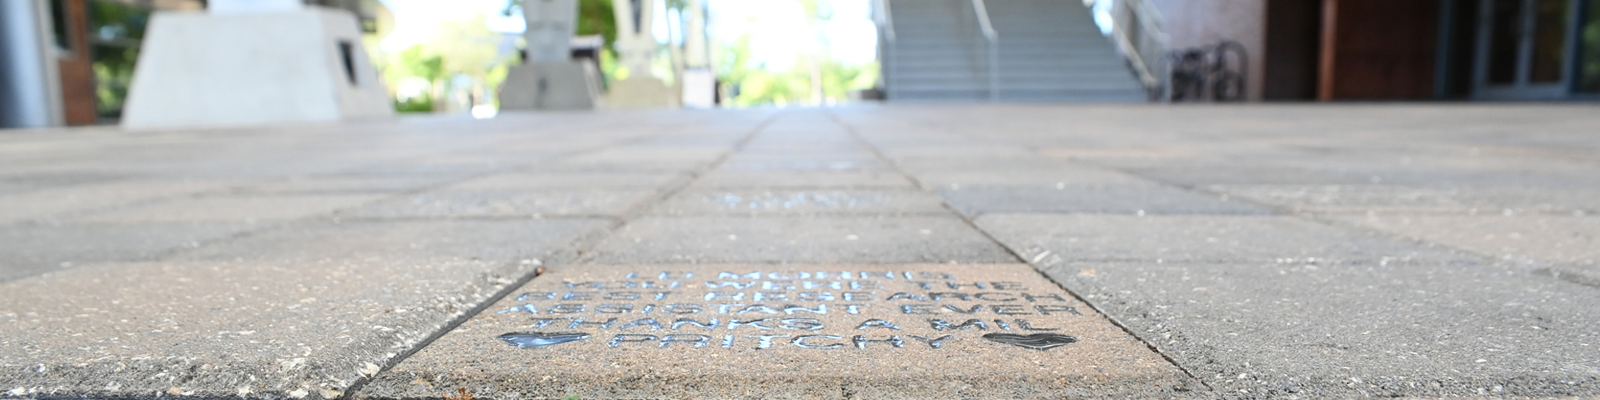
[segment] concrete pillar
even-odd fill
[[[304,6],[288,0],[212,0],[212,7],[236,2],[252,4],[217,7],[210,13],[158,12],[152,17],[140,55],[124,111],[123,126],[131,129],[167,127],[181,128],[340,120],[391,116],[395,113],[385,88],[362,46],[362,35],[355,15],[345,10]]]
[[[220,15],[281,12],[292,12],[304,9],[303,0],[210,0],[207,5],[209,13]]]
[[[620,64],[629,70],[631,76],[648,76],[650,67],[657,50],[658,44],[652,34],[654,6],[654,0],[613,0],[617,31],[615,45]]]
[[[576,28],[577,0],[523,0],[522,5],[526,26],[524,37],[527,43],[527,61],[552,62],[566,61],[570,59],[570,43]]]
[[[607,106],[628,108],[677,107],[682,97],[681,89],[668,86],[662,81],[651,75],[650,69],[658,44],[652,34],[654,7],[656,0],[613,0],[617,31],[615,45],[620,64],[628,70],[628,78],[613,82],[607,97]]]
[[[0,4],[0,128],[35,128],[62,125],[62,114],[57,61],[50,43],[51,22],[44,2],[39,0],[2,0]]]
[[[685,30],[684,47],[685,69],[682,74],[680,86],[682,87],[682,105],[691,108],[715,108],[716,77],[711,63],[709,49],[707,45],[706,16],[704,0],[689,0],[685,12],[687,12],[687,26]]]
[[[593,109],[599,98],[599,72],[588,62],[571,61],[571,40],[576,28],[577,0],[523,0],[521,4],[527,27],[524,33],[526,44],[526,58],[523,63],[510,69],[500,92],[500,108],[504,110],[570,109]]]
[[[709,49],[707,45],[706,16],[706,10],[704,0],[689,0],[687,9],[688,19],[684,42],[685,63],[688,68],[707,68],[711,66]]]

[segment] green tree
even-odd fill
[[[829,57],[826,51],[828,44],[819,27],[833,17],[831,4],[821,0],[797,0],[808,15],[810,32],[803,33],[815,38],[818,44],[812,51],[797,51],[795,64],[785,72],[775,72],[751,59],[750,37],[745,36],[723,46],[718,67],[719,79],[727,86],[728,98],[725,103],[735,107],[805,105],[821,105],[848,101],[849,91],[872,88],[878,79],[879,70],[876,61],[858,65],[849,65]]]

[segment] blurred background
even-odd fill
[[[599,71],[599,91],[606,96],[613,82],[650,75],[684,96],[660,106],[695,108],[830,106],[859,102],[1194,102],[1354,100],[1547,101],[1600,99],[1600,0],[611,0],[579,0],[571,54]],[[160,12],[206,12],[206,0],[7,0],[1,6],[0,61],[0,127],[116,124],[122,116],[151,15]],[[364,49],[397,112],[459,114],[488,119],[500,112],[499,91],[510,69],[526,60],[525,20],[521,3],[513,0],[305,0],[309,5],[348,11],[359,21]],[[617,4],[648,8],[656,52],[636,71],[617,60]],[[710,72],[711,85],[682,85],[690,71]],[[604,98],[600,105],[626,103]]]

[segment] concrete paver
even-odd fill
[[[1011,213],[985,215],[975,221],[979,226],[1035,264],[1044,266],[1081,261],[1198,262],[1257,262],[1377,263],[1414,261],[1451,262],[1478,261],[1476,256],[1451,251],[1448,247],[1419,245],[1390,237],[1345,229],[1287,216],[1170,215],[1054,214]]]
[[[530,171],[492,175],[478,178],[451,185],[446,189],[467,191],[482,190],[521,190],[525,191],[551,189],[608,189],[653,188],[667,186],[686,178],[686,174],[667,172],[564,172],[558,173]]]
[[[1136,215],[1153,214],[1263,215],[1272,211],[1250,204],[1233,202],[1220,197],[1157,185],[1077,185],[1059,184],[1052,187],[1026,186],[965,186],[955,185],[938,188],[938,192],[956,209],[969,216],[977,216],[990,213],[1023,212],[1070,212],[1132,214]]]
[[[347,389],[514,283],[544,261],[573,257],[559,254],[571,239],[604,225],[603,221],[345,223],[323,228],[280,230],[205,249],[162,262],[99,264],[65,270],[11,283],[0,297],[5,309],[0,315],[0,379],[26,396],[154,397],[160,395],[207,397],[340,398]]]
[[[176,251],[193,248],[249,230],[247,224],[218,222],[166,222],[162,223],[120,224],[25,224],[0,226],[0,282],[76,266],[108,262],[149,261]]]
[[[1014,257],[955,217],[944,216],[936,217],[815,216],[803,218],[747,217],[648,217],[637,219],[600,244],[595,251],[596,262],[607,264],[786,262],[826,263],[831,262],[896,263],[990,263],[1014,261]]]
[[[757,187],[778,189],[785,188],[915,188],[904,175],[891,171],[739,171],[717,170],[709,173],[700,180],[693,183],[694,187],[715,188],[746,188]]]
[[[556,189],[524,190],[443,190],[421,193],[368,205],[350,214],[365,217],[478,217],[485,216],[506,217],[571,216],[575,215],[600,216],[616,216],[657,195],[654,190],[632,190]]]
[[[327,214],[343,209],[348,209],[379,199],[379,196],[360,194],[328,194],[324,195],[272,195],[187,197],[148,202],[109,210],[87,213],[74,219],[79,221],[120,223],[143,222],[231,221],[253,223],[295,219]]]
[[[1170,397],[1195,389],[1186,375],[1024,265],[770,265],[591,265],[552,270],[390,370],[362,390],[360,398],[416,398],[450,395],[458,389],[489,398],[874,398],[897,399],[950,398],[1081,397],[1085,398]]]
[[[685,191],[660,205],[654,213],[666,216],[701,215],[729,215],[762,216],[791,214],[808,215],[896,215],[922,214],[943,215],[948,213],[937,196],[913,190],[775,190],[744,189],[740,190],[699,190]]]
[[[157,199],[190,195],[220,188],[215,183],[190,181],[113,181],[111,182],[64,186],[28,191],[0,197],[0,223],[12,223],[33,220],[62,218],[70,213],[91,211]]]

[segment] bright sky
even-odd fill
[[[708,28],[717,42],[732,43],[743,34],[751,34],[752,58],[775,71],[787,70],[795,61],[796,55],[817,51],[820,41],[832,57],[845,63],[858,64],[872,61],[876,55],[876,29],[870,17],[870,0],[819,0],[833,15],[832,20],[820,26],[822,41],[812,37],[807,31],[804,11],[797,0],[707,0],[712,17]],[[433,27],[442,21],[468,19],[478,15],[487,15],[490,29],[503,32],[521,32],[525,27],[521,15],[501,16],[506,0],[380,0],[387,5],[396,17],[395,31],[381,42],[383,51],[396,51],[427,41]],[[662,42],[667,38],[666,15],[657,12],[654,35]]]

